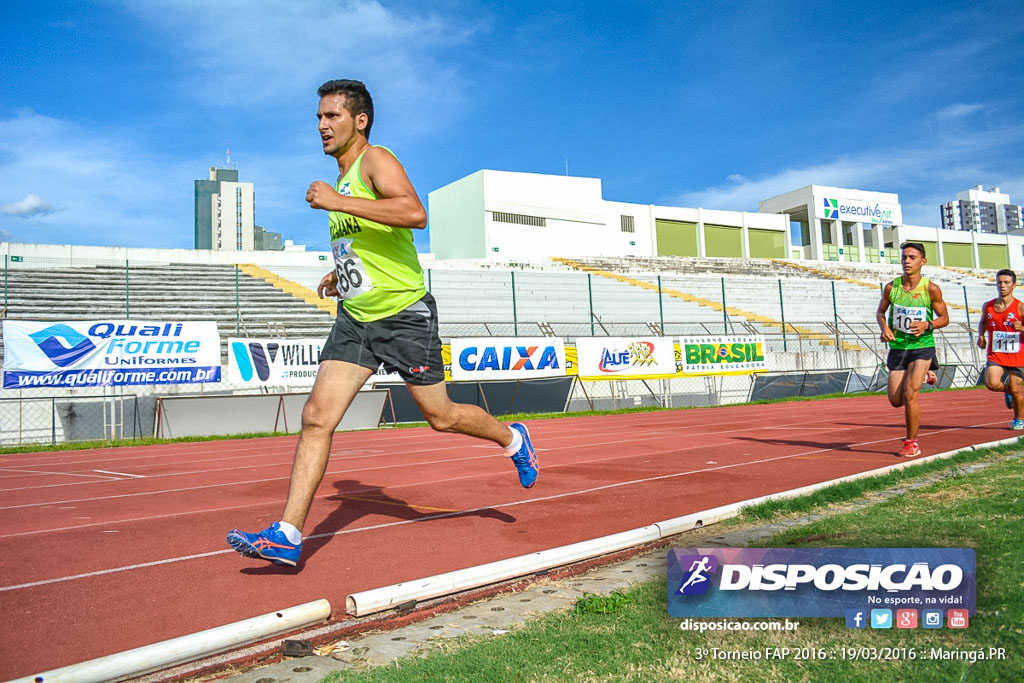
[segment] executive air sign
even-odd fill
[[[115,320],[54,322],[4,320],[4,388],[111,386],[220,382],[221,377],[219,333],[215,322],[158,322]]]
[[[902,225],[901,208],[899,204],[885,204],[877,202],[861,201],[838,198],[821,197],[820,206],[823,212],[821,218],[828,220],[838,220],[856,223],[866,223],[882,225]]]

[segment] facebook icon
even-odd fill
[[[866,611],[862,609],[847,609],[845,613],[846,619],[846,628],[866,628],[867,624]]]

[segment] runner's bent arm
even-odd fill
[[[931,325],[932,329],[941,329],[949,324],[949,319],[947,307],[942,297],[941,287],[930,281],[928,288],[933,312],[936,314],[931,321]],[[922,329],[921,334],[926,330]],[[927,329],[927,324],[923,326]]]
[[[341,212],[391,226],[416,229],[427,227],[427,214],[401,163],[387,150],[377,147],[371,147],[364,153],[361,169],[363,177],[367,184],[380,198],[374,200],[339,195],[329,184],[322,181],[312,183],[307,193],[306,199],[312,208]]]
[[[982,349],[985,349],[987,344],[986,323],[986,311],[987,305],[983,305],[982,313],[979,321],[977,346]]]
[[[893,341],[895,337],[892,331],[887,324],[886,313],[890,304],[889,299],[892,287],[892,283],[888,283],[883,290],[882,296],[876,312],[876,320],[881,331],[880,339],[883,343]]]

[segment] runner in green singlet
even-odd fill
[[[293,464],[287,501],[281,520],[255,534],[232,529],[226,541],[242,555],[296,567],[301,553],[301,532],[327,464],[333,433],[359,389],[380,366],[401,376],[424,417],[434,430],[465,434],[492,441],[510,456],[523,487],[532,488],[540,470],[526,425],[517,422],[506,426],[477,406],[452,403],[445,387],[436,304],[426,289],[411,230],[426,228],[427,215],[404,169],[391,150],[367,142],[373,121],[373,102],[365,86],[360,81],[332,80],[319,87],[318,129],[325,154],[336,158],[340,176],[334,187],[323,181],[312,182],[305,197],[311,208],[328,211],[335,268],[320,283],[317,294],[340,298],[336,322],[321,352],[317,378],[302,414],[302,429]]]
[[[906,242],[901,245],[901,266],[904,274],[885,286],[875,317],[881,330],[881,341],[889,343],[890,350],[887,358],[888,380],[888,399],[892,406],[904,408],[907,434],[897,455],[903,457],[915,457],[922,454],[917,439],[920,420],[919,391],[936,358],[933,330],[944,327],[950,322],[940,287],[921,275],[921,269],[927,261],[924,247],[921,243]]]

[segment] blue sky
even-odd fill
[[[315,249],[328,248],[326,217],[302,201],[309,182],[336,177],[335,162],[321,153],[315,118],[317,85],[334,77],[366,81],[377,105],[372,141],[394,148],[426,204],[428,192],[482,168],[564,174],[602,178],[606,200],[756,211],[758,200],[813,183],[899,193],[905,224],[938,225],[938,205],[973,185],[998,186],[1024,205],[1024,4],[1015,1],[943,2],[461,2],[163,0],[107,1],[0,0],[0,241],[192,248],[193,181],[224,162],[227,146],[243,180],[255,183],[257,223]],[[416,245],[426,251],[426,233]]]

